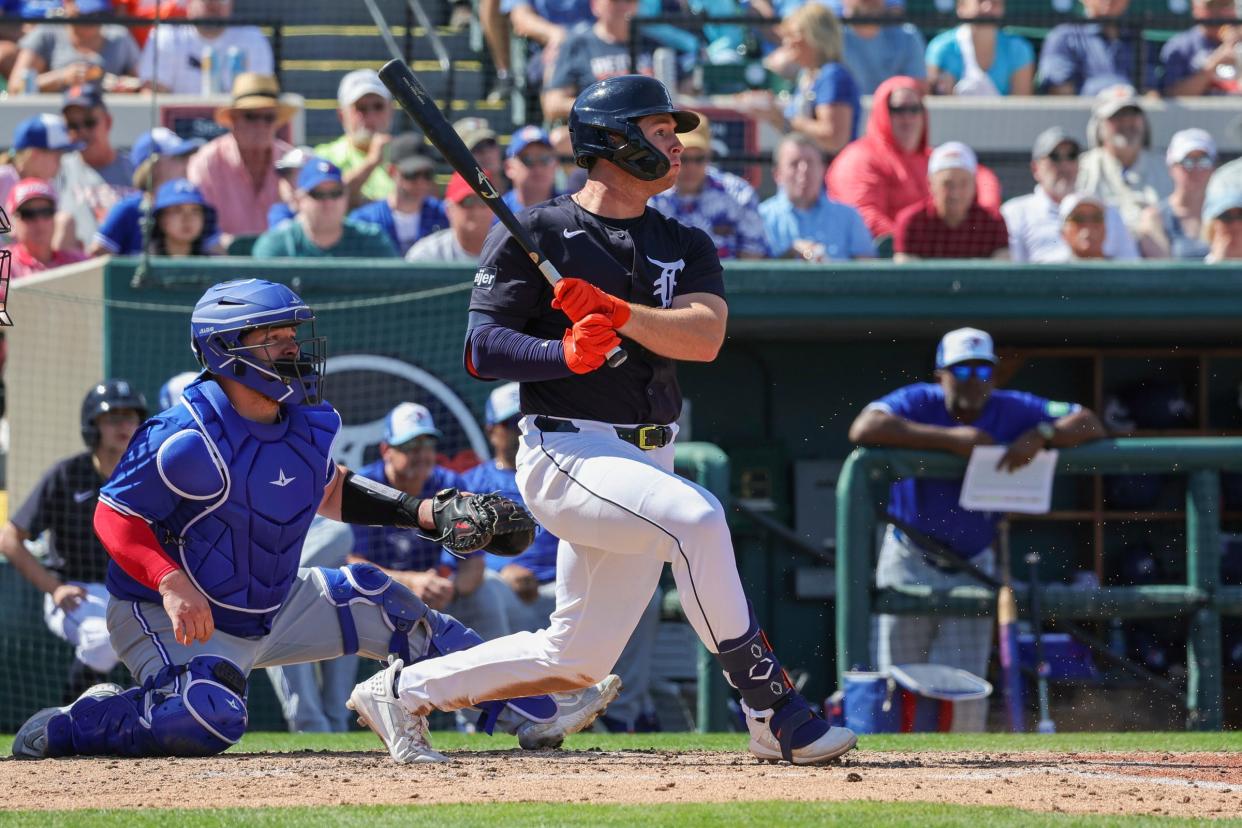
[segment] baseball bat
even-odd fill
[[[555,286],[562,278],[555,266],[540,252],[534,240],[503,201],[486,174],[409,66],[401,60],[394,59],[386,63],[378,72],[380,79],[390,91],[394,98],[422,129],[427,140],[438,149],[445,159],[464,179],[510,233],[551,285]],[[614,368],[624,363],[627,357],[625,351],[618,345],[607,354],[607,364]]]
[[[1011,580],[1008,518],[1003,518],[998,527],[999,567],[1003,585],[997,591],[998,606],[997,611],[1000,666],[1005,688],[1006,709],[1011,732],[1025,732],[1024,692],[1018,644],[1018,611]]]

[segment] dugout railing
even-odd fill
[[[1100,587],[1086,590],[1056,583],[1043,587],[1043,615],[1050,619],[1100,621],[1115,618],[1183,618],[1188,621],[1186,703],[1188,729],[1219,730],[1223,725],[1221,625],[1222,615],[1242,616],[1242,587],[1220,586],[1221,535],[1220,473],[1242,471],[1242,438],[1129,438],[1105,440],[1059,452],[1057,475],[1178,473],[1187,477],[1185,532],[1186,579],[1184,584]],[[997,598],[990,588],[972,587],[936,590],[916,587],[877,590],[873,587],[879,510],[893,482],[908,477],[961,478],[966,460],[946,453],[860,447],[847,457],[837,486],[837,678],[847,669],[871,668],[872,613],[972,616],[994,614]],[[1020,607],[1026,603],[1026,590],[1017,588]]]

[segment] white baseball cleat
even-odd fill
[[[592,724],[618,696],[622,689],[621,677],[613,674],[596,684],[575,692],[551,694],[558,705],[558,717],[550,722],[528,722],[518,728],[517,734],[520,746],[527,750],[552,749],[560,747],[566,736],[584,730]]]
[[[807,744],[790,749],[790,761],[796,765],[806,765],[826,763],[838,758],[856,746],[858,737],[848,728],[831,726],[821,720],[815,723],[823,728],[823,733]],[[749,751],[761,761],[776,762],[784,761],[780,741],[771,726],[772,711],[755,711],[743,706],[750,736]]]
[[[67,713],[72,705],[45,708],[32,715],[19,729],[14,739],[11,750],[13,757],[27,759],[38,759],[47,758],[47,724],[56,715]],[[113,683],[100,683],[89,688],[78,698],[104,698],[124,692],[123,688]]]
[[[416,716],[403,707],[395,692],[395,681],[404,663],[399,659],[393,659],[389,666],[366,681],[356,685],[346,706],[358,714],[360,723],[372,729],[387,747],[393,759],[399,763],[430,763],[447,762],[449,758],[431,748],[429,741],[426,716]]]

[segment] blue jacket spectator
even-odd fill
[[[817,144],[807,136],[794,132],[782,140],[777,150],[774,177],[780,188],[778,194],[760,204],[759,211],[763,221],[769,254],[773,257],[797,258],[810,262],[839,261],[874,257],[876,252],[873,240],[861,215],[852,207],[830,199],[824,189],[825,165]]]
[[[1040,54],[1038,72],[1040,90],[1050,94],[1094,95],[1106,88],[1119,84],[1133,85],[1136,79],[1136,42],[1134,32],[1122,33],[1116,24],[1086,23],[1062,23],[1052,29],[1045,40]],[[1084,0],[1083,4],[1088,18],[1122,17],[1130,0]],[[1156,89],[1155,49],[1147,49],[1147,64],[1142,67],[1141,80],[1145,89]]]
[[[392,139],[386,148],[389,175],[395,184],[393,190],[387,198],[363,205],[349,214],[350,220],[377,225],[385,232],[399,253],[403,256],[415,242],[449,226],[442,200],[435,197],[434,162],[424,153],[420,137],[410,133],[404,133]]]
[[[925,41],[916,28],[909,24],[888,25],[870,24],[846,25],[843,35],[845,63],[857,84],[860,94],[871,95],[882,82],[893,76],[906,76],[920,79],[925,77],[926,69],[924,61]],[[858,17],[875,18],[887,16],[885,0],[843,0],[844,18]]]
[[[1160,90],[1164,96],[1195,96],[1237,93],[1242,87],[1236,41],[1232,26],[1219,26],[1200,23],[1168,40],[1160,52],[1160,62],[1164,67]],[[1233,0],[1193,0],[1192,14],[1197,20],[1232,17],[1236,14]]]
[[[1004,0],[958,0],[957,15],[961,19],[982,21],[978,23],[965,23],[938,35],[928,44],[926,60],[930,89],[936,94],[981,95],[1028,95],[1033,94],[1034,50],[1024,38],[1008,33],[992,22],[1004,16],[1005,10]],[[978,54],[981,50],[992,55],[991,64],[986,68],[981,65]]]

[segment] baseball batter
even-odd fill
[[[256,667],[317,661],[355,652],[397,664],[478,644],[480,637],[451,617],[428,609],[413,593],[370,564],[298,570],[301,547],[315,513],[354,524],[418,527],[460,554],[480,548],[517,555],[534,537],[529,514],[498,496],[461,495],[451,488],[420,500],[354,474],[331,460],[331,446],[341,426],[340,415],[320,397],[325,339],[314,335],[314,312],[284,285],[253,279],[222,283],[209,289],[193,310],[190,338],[204,373],[182,391],[178,404],[143,423],[99,496],[94,527],[109,554],[107,622],[112,645],[141,685],[127,690],[111,684],[95,685],[70,706],[44,709],[24,723],[13,743],[14,755],[39,758],[73,755],[200,756],[218,753],[238,741],[246,730],[246,676]],[[525,747],[549,747],[592,720],[619,690],[614,676],[558,701],[544,695],[481,706],[480,729],[516,732]],[[427,743],[425,719],[402,716],[402,726],[388,729],[390,753],[403,763],[444,761]],[[358,706],[359,717],[374,723],[391,719],[384,707]]]
[[[590,172],[582,191],[537,205],[519,216],[541,249],[568,277],[553,290],[502,225],[492,228],[475,279],[465,361],[473,375],[521,382],[522,434],[516,482],[538,522],[563,540],[557,563],[557,607],[546,630],[518,633],[396,671],[390,670],[355,688],[354,698],[390,694],[396,672],[400,702],[411,716],[477,704],[491,699],[585,687],[609,673],[655,588],[665,562],[672,565],[686,616],[741,696],[750,732],[750,750],[761,759],[807,764],[832,760],[855,746],[854,733],[828,725],[791,686],[743,594],[723,508],[709,492],[673,473],[675,425],[682,401],[675,370],[677,360],[713,361],[723,341],[727,314],[721,266],[710,237],[646,208],[648,198],[669,188],[678,176],[682,146],[677,136],[698,124],[698,115],[674,108],[666,88],[650,77],[622,75],[595,83],[578,96],[568,121],[576,161]],[[617,369],[604,368],[606,353],[622,341],[629,359]]]

